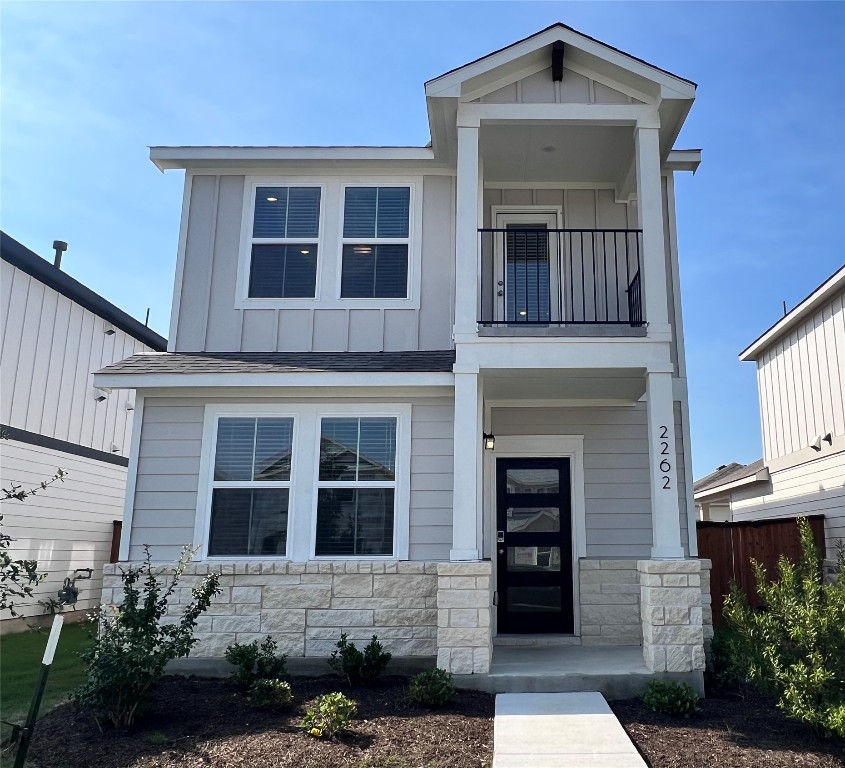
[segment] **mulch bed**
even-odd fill
[[[651,768],[843,768],[845,764],[845,741],[820,738],[809,726],[787,719],[775,706],[774,701],[751,692],[740,698],[735,692],[708,691],[708,698],[702,701],[703,712],[688,719],[677,718],[652,712],[638,700],[609,702],[611,707]]]
[[[280,766],[297,768],[483,768],[492,763],[494,696],[482,693],[461,690],[445,709],[429,710],[407,700],[407,678],[387,677],[377,687],[346,690],[335,676],[291,679],[296,701],[290,710],[265,711],[252,708],[239,688],[228,681],[175,677],[165,678],[158,687],[151,708],[133,729],[101,731],[93,718],[73,704],[65,704],[44,716],[36,728],[28,764],[38,768],[231,768],[259,768]],[[305,734],[299,726],[306,705],[319,695],[340,690],[358,702],[358,713],[349,733],[334,743]]]

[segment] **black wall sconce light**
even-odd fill
[[[489,450],[491,451],[495,449],[495,436],[492,434],[483,433],[483,446],[485,450]]]

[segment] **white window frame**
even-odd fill
[[[285,403],[232,404],[208,403],[205,407],[194,533],[194,543],[199,545],[198,560],[211,562],[226,561],[288,561],[305,562],[311,560],[349,561],[358,560],[407,560],[409,551],[411,442],[412,406],[408,403],[377,404],[373,403],[299,404]],[[218,421],[223,416],[267,418],[288,417],[294,419],[286,549],[286,556],[208,556],[208,542]],[[397,419],[394,507],[394,535],[392,555],[379,556],[369,555],[337,557],[316,557],[317,490],[321,482],[332,485],[329,481],[317,481],[322,418],[354,418],[358,417],[393,418]],[[363,481],[374,487],[387,487],[385,481]]]
[[[423,177],[416,175],[392,175],[380,176],[349,174],[345,176],[314,174],[306,177],[293,175],[251,176],[245,177],[234,309],[420,309],[421,261],[422,257]],[[316,186],[321,188],[321,203],[319,227],[317,273],[314,298],[249,298],[248,291],[256,187],[262,186],[284,186],[291,187]],[[345,190],[347,186],[370,187],[410,187],[410,212],[408,246],[408,290],[406,298],[340,298],[343,243],[343,217],[345,201]],[[361,238],[349,238],[348,242],[360,242]],[[306,239],[295,239],[291,242],[304,242]],[[382,241],[371,239],[374,245]],[[397,242],[391,238],[384,242]]]
[[[380,307],[395,305],[404,306],[416,299],[418,306],[418,295],[414,298],[414,287],[419,283],[416,270],[419,260],[419,255],[411,252],[417,247],[421,247],[421,237],[416,237],[416,186],[413,182],[393,181],[384,181],[376,179],[372,181],[341,184],[339,219],[339,234],[338,265],[336,283],[336,298],[341,302],[353,304],[357,307],[374,303]],[[375,246],[392,244],[407,245],[408,253],[406,296],[399,298],[360,297],[342,297],[342,286],[343,248],[347,245]],[[391,188],[409,188],[409,217],[407,238],[382,238],[344,237],[346,191],[350,188],[361,188],[364,187]]]
[[[280,306],[295,307],[312,304],[319,299],[321,290],[320,282],[324,243],[326,185],[309,180],[303,180],[287,178],[256,178],[248,178],[245,184],[238,269],[236,281],[236,308],[276,308]],[[253,245],[288,245],[291,244],[314,244],[317,249],[317,258],[315,280],[314,297],[249,297],[249,287]],[[308,187],[320,189],[320,206],[318,218],[318,236],[314,238],[253,238],[253,224],[257,189],[261,187]]]

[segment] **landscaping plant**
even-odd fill
[[[337,650],[333,651],[329,660],[329,664],[335,672],[345,678],[350,686],[373,683],[380,677],[392,657],[390,653],[385,651],[375,635],[365,647],[363,652],[359,651],[353,642],[347,640],[347,634],[343,632],[337,644]]]
[[[218,574],[212,573],[203,577],[191,592],[191,601],[181,607],[181,615],[171,623],[161,623],[168,612],[168,602],[194,553],[186,547],[175,566],[171,578],[163,577],[164,570],[153,569],[149,547],[145,546],[145,556],[143,564],[122,569],[123,602],[116,606],[101,606],[88,616],[92,624],[92,647],[79,653],[86,665],[87,679],[72,695],[82,705],[92,708],[115,726],[129,726],[148,703],[152,687],[163,675],[168,661],[188,655],[196,640],[193,635],[197,619],[209,606],[213,597],[220,592]]]
[[[315,737],[333,739],[340,733],[346,730],[351,720],[357,712],[357,703],[340,692],[334,692],[317,697],[313,705],[306,708],[306,713],[301,724],[306,732]]]
[[[266,709],[288,706],[292,702],[293,693],[289,683],[276,679],[258,679],[253,682],[249,689],[249,700],[252,705],[259,708]]]
[[[761,691],[778,697],[778,706],[789,716],[812,725],[825,735],[836,734],[845,739],[845,579],[842,575],[845,555],[840,545],[838,556],[838,574],[834,583],[823,583],[822,564],[809,523],[801,517],[798,524],[802,555],[797,565],[782,556],[778,563],[778,578],[770,583],[764,568],[752,559],[757,591],[765,610],[753,610],[736,583],[726,598],[723,613],[736,636],[730,647],[733,664]]]
[[[259,645],[257,640],[250,643],[235,643],[228,646],[224,654],[226,660],[237,667],[231,677],[245,689],[249,689],[258,680],[277,680],[283,677],[286,671],[286,655],[277,655],[277,643],[270,635]]]
[[[412,680],[409,687],[410,698],[418,703],[431,707],[442,707],[453,697],[456,691],[450,673],[440,668],[435,668],[418,673]]]
[[[687,718],[701,711],[699,694],[689,684],[670,681],[651,680],[646,687],[646,691],[642,694],[641,699],[646,706],[653,711]]]

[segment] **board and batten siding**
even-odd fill
[[[45,614],[38,600],[55,599],[65,577],[72,576],[76,568],[93,568],[93,579],[77,581],[81,596],[75,609],[88,611],[98,605],[102,583],[102,565],[109,560],[114,520],[122,519],[127,467],[12,440],[2,442],[2,463],[0,467],[0,479],[4,488],[14,483],[27,487],[36,486],[53,475],[59,466],[68,473],[63,481],[55,483],[22,501],[6,500],[2,505],[4,533],[14,538],[9,551],[12,557],[38,560],[40,572],[47,572],[47,578],[35,587],[33,598],[20,602],[18,612],[27,617]]]
[[[650,558],[652,539],[651,492],[650,487],[647,419],[645,402],[625,407],[546,407],[492,408],[492,430],[495,435],[584,435],[584,476],[587,558]],[[680,406],[675,403],[676,462],[682,546],[686,552],[688,543],[684,458]]]
[[[448,176],[425,176],[417,194],[422,194],[422,231],[414,234],[421,238],[420,309],[356,309],[354,300],[337,300],[336,307],[313,308],[305,302],[301,308],[236,308],[236,286],[246,177],[238,175],[198,175],[192,176],[183,265],[174,348],[176,352],[223,351],[323,351],[396,351],[450,349],[454,307],[453,178]],[[335,288],[340,232],[326,225],[321,233],[318,273],[325,299]],[[341,223],[339,212],[322,219]],[[322,205],[342,204],[324,198]]]
[[[193,541],[201,457],[203,422],[206,402],[223,403],[243,403],[244,399],[218,398],[208,401],[198,398],[146,398],[144,404],[130,543],[129,559],[135,561],[142,557],[144,544],[151,544],[154,560],[175,560],[183,546],[205,543]],[[389,403],[408,402],[412,403],[409,555],[411,560],[448,560],[452,539],[453,435],[454,404],[450,398],[377,399],[359,398],[354,403]],[[336,400],[312,400],[296,398],[295,405],[318,402],[336,408],[345,402]],[[279,403],[278,399],[250,398],[250,404]]]
[[[733,520],[739,522],[820,514],[825,515],[825,533],[828,558],[835,558],[837,540],[845,541],[845,451],[777,471],[772,472],[770,481],[761,492],[757,487],[732,492],[731,505]]]
[[[0,319],[2,330],[2,346],[0,350],[0,422],[9,426],[124,457],[128,455],[131,415],[125,405],[135,397],[130,390],[114,390],[100,403],[95,397],[107,394],[93,388],[92,372],[137,353],[152,351],[141,342],[118,328],[111,334],[105,333],[106,321],[8,262],[2,261],[0,265]]]
[[[830,433],[837,435],[845,434],[845,292],[840,292],[805,321],[771,345],[758,359],[757,372],[765,461],[769,462],[807,448],[817,437]]]

